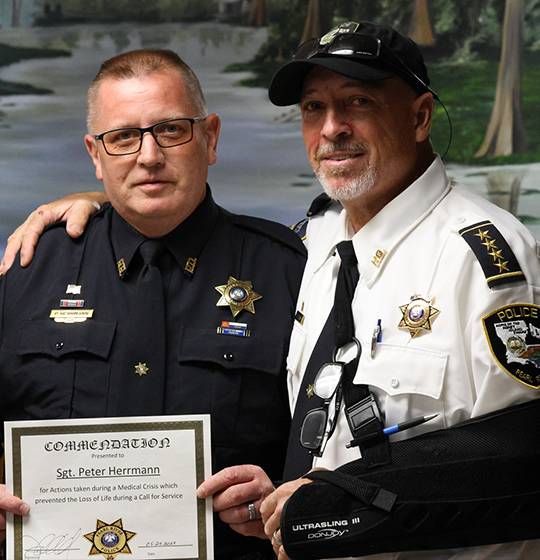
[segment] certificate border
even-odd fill
[[[135,422],[117,423],[106,423],[71,425],[16,427],[11,429],[12,445],[12,457],[14,494],[18,496],[22,495],[21,439],[26,436],[39,435],[55,435],[116,432],[131,432],[177,430],[193,430],[195,434],[195,454],[197,487],[205,480],[204,461],[204,433],[202,420],[187,420],[185,421]],[[197,504],[199,548],[199,557],[186,560],[208,560],[205,501],[197,498]],[[22,516],[14,516],[14,554],[15,560],[23,560],[22,534],[23,520]]]

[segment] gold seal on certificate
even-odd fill
[[[96,525],[96,531],[83,535],[87,540],[93,544],[88,556],[99,555],[103,555],[108,560],[114,560],[118,554],[132,554],[128,543],[137,533],[124,530],[122,519],[119,519],[112,524],[108,524],[98,519]]]
[[[5,423],[6,490],[20,497],[30,505],[30,514],[24,517],[7,515],[7,560],[83,560],[87,558],[106,560],[155,560],[186,559],[209,560],[213,558],[213,520],[211,499],[197,499],[196,489],[211,473],[210,415],[171,416],[17,421]]]

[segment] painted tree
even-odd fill
[[[529,140],[523,123],[521,82],[522,78],[523,52],[524,0],[506,0],[503,29],[503,39],[494,106],[484,142],[474,157],[507,155],[526,152],[529,147]]]
[[[248,19],[247,25],[253,27],[263,27],[267,25],[266,7],[265,0],[253,0],[251,7],[250,13]]]
[[[20,27],[21,21],[22,0],[13,0],[12,7],[12,27]]]
[[[302,43],[314,37],[320,37],[330,30],[332,23],[333,10],[334,8],[333,3],[326,0],[309,0],[308,10],[304,29],[300,43]]]
[[[428,5],[428,0],[415,0],[414,12],[408,34],[416,43],[422,46],[433,46],[436,42],[429,16]]]

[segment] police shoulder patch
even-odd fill
[[[505,239],[496,227],[489,221],[483,221],[463,229],[459,231],[460,235],[465,239],[475,254],[484,272],[488,286],[492,288],[503,284],[522,281],[526,280],[523,272],[514,254]]]
[[[531,388],[540,389],[540,307],[535,305],[523,303],[515,303],[497,309],[482,319],[484,329],[491,352],[495,360],[503,370],[516,380]]]

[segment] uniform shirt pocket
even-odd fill
[[[446,353],[422,349],[384,344],[378,345],[375,360],[368,356],[363,355],[358,372],[355,378],[355,383],[364,383],[376,387],[391,396],[410,394],[422,395],[435,399],[440,399],[447,366],[448,357]]]
[[[112,346],[116,329],[116,323],[106,323],[89,320],[83,323],[65,324],[47,320],[29,320],[22,323],[18,333],[14,333],[13,340],[5,340],[0,351],[0,380],[2,384],[2,391],[0,395],[0,410],[4,419],[51,418],[63,418],[72,416],[74,412],[74,404],[77,400],[76,377],[77,362],[82,361],[89,364],[86,382],[91,391],[85,393],[95,415],[104,410],[102,394],[107,389],[109,366],[107,360]]]
[[[285,387],[285,338],[274,335],[270,332],[259,332],[247,337],[217,334],[214,328],[183,328],[180,333],[178,352],[180,371],[171,389],[170,397],[179,407],[196,409],[200,413],[209,413],[212,417],[212,444],[223,447],[253,447],[266,440],[270,446],[287,431],[288,411],[287,404],[281,396],[279,386]]]

